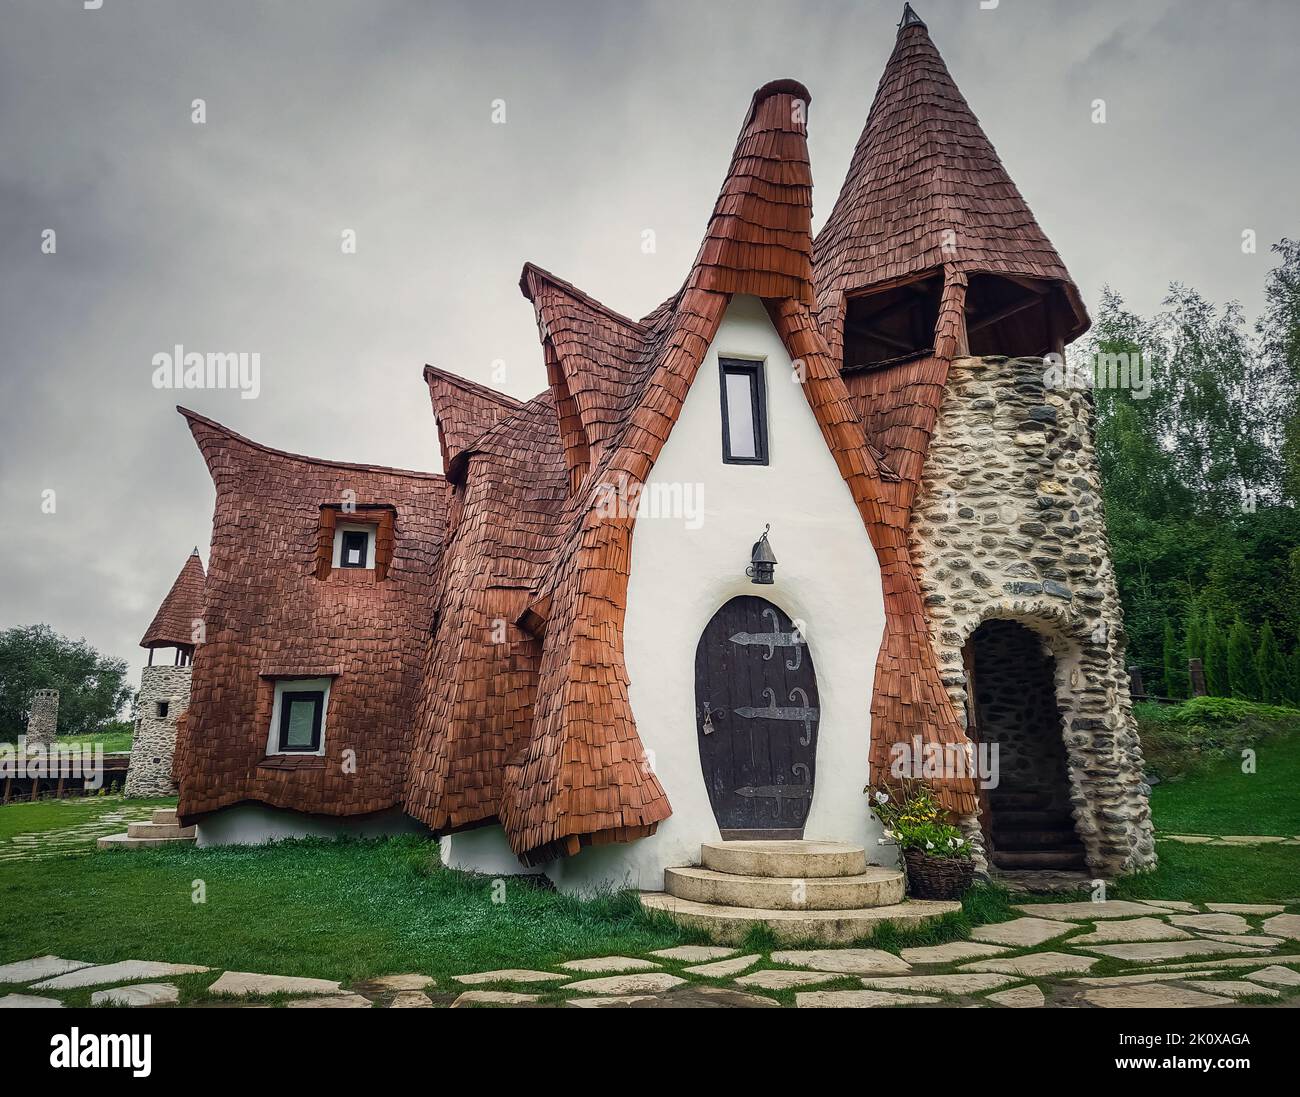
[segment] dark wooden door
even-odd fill
[[[744,596],[731,599],[714,616],[701,635],[696,654],[696,728],[703,772],[714,814],[724,838],[801,838],[812,800],[819,707],[815,672],[807,646],[784,611],[760,597]]]

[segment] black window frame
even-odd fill
[[[165,719],[168,717],[169,709],[169,701],[158,701],[156,704],[156,716],[160,719]]]
[[[280,700],[279,725],[277,735],[278,753],[308,754],[318,753],[321,745],[325,691],[321,689],[307,690],[293,690],[285,688],[281,691]],[[294,746],[287,743],[290,715],[293,703],[309,700],[314,704],[313,713],[312,736],[310,744],[305,746]]]
[[[339,561],[340,568],[359,569],[367,569],[370,556],[370,544],[373,533],[370,529],[342,529],[341,534]],[[349,539],[362,538],[360,562],[355,564],[348,562]]]
[[[719,358],[719,374],[721,401],[723,462],[729,464],[768,465],[768,423],[764,361]],[[731,453],[730,420],[727,383],[728,375],[739,375],[751,378],[751,410],[755,443],[755,456],[736,456]]]

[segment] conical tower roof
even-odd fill
[[[1045,235],[952,78],[923,21],[908,6],[837,202],[815,242],[815,282],[822,328],[836,327],[844,296],[912,280],[926,273],[994,274],[1055,284],[1063,292],[1063,331],[1068,342],[1090,325],[1080,295],[1058,253]]]
[[[194,647],[194,621],[202,617],[206,578],[197,546],[186,561],[140,643],[144,648],[165,647]]]

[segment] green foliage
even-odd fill
[[[1164,629],[1163,646],[1164,680],[1164,694],[1168,697],[1181,697],[1187,694],[1187,663],[1185,651],[1177,642],[1172,623],[1166,618]]]
[[[27,712],[33,694],[41,688],[59,689],[58,734],[85,737],[116,717],[133,693],[126,681],[126,662],[103,655],[83,640],[66,639],[45,625],[14,627],[0,633],[0,739],[14,740],[25,730]]]
[[[1216,616],[1211,612],[1206,619],[1206,647],[1205,672],[1208,693],[1212,696],[1225,697],[1230,695],[1230,682],[1227,637],[1219,626]]]
[[[1226,758],[1239,761],[1241,750],[1285,737],[1300,735],[1300,708],[1270,705],[1229,697],[1198,697],[1177,705],[1137,704],[1134,709],[1147,770],[1164,781],[1177,780]]]
[[[1270,704],[1284,704],[1290,697],[1287,668],[1280,649],[1277,643],[1271,623],[1266,621],[1261,629],[1259,647],[1255,657],[1260,686],[1260,700]]]
[[[1127,660],[1139,665],[1147,682],[1169,681],[1165,621],[1186,640],[1186,658],[1202,658],[1212,690],[1224,696],[1232,689],[1227,661],[1228,635],[1215,639],[1205,623],[1208,613],[1224,628],[1239,617],[1256,634],[1269,622],[1288,665],[1287,687],[1299,695],[1300,595],[1300,478],[1300,242],[1285,239],[1272,248],[1277,262],[1265,285],[1266,309],[1252,330],[1236,304],[1217,309],[1189,287],[1172,285],[1160,311],[1149,319],[1131,312],[1115,292],[1105,289],[1089,339],[1072,354],[1140,354],[1151,378],[1149,394],[1102,388],[1095,390],[1097,450],[1112,550],[1128,636]]]
[[[895,785],[884,785],[868,789],[870,807],[885,826],[886,836],[895,841],[901,850],[916,849],[936,858],[970,859],[974,853],[971,845],[958,828],[947,821],[948,814],[938,801],[937,795],[931,787],[921,781],[901,781]]]
[[[1231,696],[1252,700],[1259,700],[1261,696],[1260,680],[1255,660],[1254,641],[1248,626],[1239,617],[1234,623],[1229,633],[1227,649],[1229,679]]]

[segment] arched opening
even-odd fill
[[[981,823],[993,866],[1006,870],[1046,869],[1077,872],[1086,868],[1084,849],[1078,837],[1072,816],[1061,715],[1056,694],[1055,657],[1037,632],[1012,620],[992,619],[981,624],[970,637],[963,651],[967,678],[969,736],[974,742],[987,745],[996,765],[997,784],[981,796]]]

